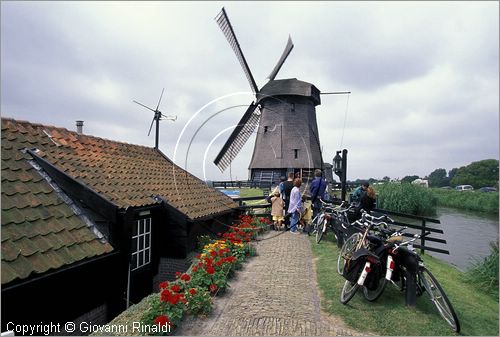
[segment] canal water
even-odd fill
[[[495,242],[499,237],[499,220],[498,215],[487,214],[451,208],[437,208],[437,216],[442,224],[428,224],[432,227],[443,229],[444,234],[433,234],[434,237],[442,238],[447,241],[446,245],[436,243],[426,242],[427,245],[445,249],[449,251],[451,255],[431,252],[425,252],[431,255],[455,266],[460,270],[464,271],[474,263],[481,260],[491,253],[490,242]]]

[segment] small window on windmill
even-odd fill
[[[291,106],[291,111],[294,112],[295,110],[295,103],[292,103]]]
[[[299,149],[294,149],[294,159],[298,159],[298,153]]]
[[[264,133],[267,133],[268,129],[268,126],[264,126]]]

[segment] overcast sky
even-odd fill
[[[424,177],[437,168],[453,169],[479,160],[499,157],[499,6],[498,2],[204,2],[19,2],[1,1],[1,116],[75,129],[75,120],[85,120],[84,133],[123,142],[154,146],[154,131],[146,136],[154,113],[132,102],[136,100],[155,109],[163,87],[165,92],[159,109],[165,114],[178,116],[176,121],[161,121],[160,149],[177,163],[199,177],[215,180],[246,179],[255,137],[251,138],[229,169],[221,174],[212,161],[253,98],[241,67],[214,19],[224,5],[258,86],[262,88],[291,34],[295,47],[276,78],[295,78],[312,83],[322,92],[351,91],[351,95],[324,95],[316,111],[324,160],[330,163],[337,149],[348,148],[348,179],[417,176]]]

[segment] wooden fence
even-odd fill
[[[431,234],[429,235],[444,234],[443,230],[438,228],[429,227],[427,223],[440,224],[440,220],[427,217],[395,212],[381,209],[374,209],[373,212],[377,216],[379,216],[375,213],[384,214],[391,216],[395,216],[402,219],[404,221],[395,221],[394,225],[416,229],[422,234],[426,232],[431,232]],[[425,245],[426,241],[433,242],[445,245],[447,243],[445,239],[437,238],[433,236],[427,236],[420,238],[420,244],[414,244],[414,247],[420,249],[421,254],[424,254],[425,250],[449,255],[449,251],[444,249],[427,246]],[[247,201],[264,200],[263,197],[258,196],[256,197],[252,197],[234,198],[233,200],[239,203],[240,209],[244,210],[251,209],[262,209],[269,208],[271,204],[267,203],[254,205],[248,205],[244,203]],[[404,219],[418,220],[421,224],[419,225],[406,223]],[[402,234],[407,237],[413,237],[413,234],[407,233]],[[271,216],[267,213],[263,213],[258,216]]]

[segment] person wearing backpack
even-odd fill
[[[327,187],[327,182],[322,176],[322,170],[316,169],[314,173],[315,177],[311,183],[310,188],[311,199],[313,210],[313,217],[315,217],[319,212],[321,208],[321,199],[324,195]]]

